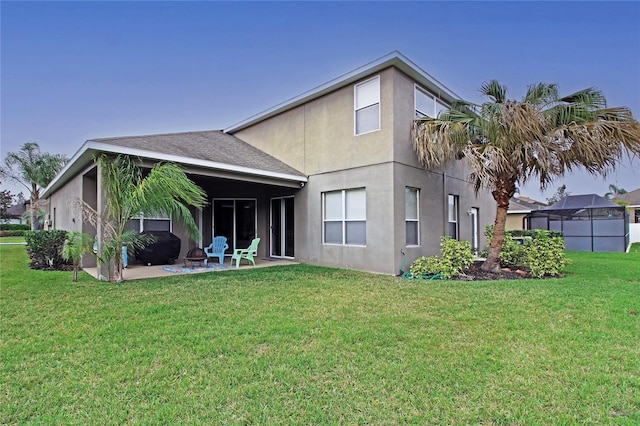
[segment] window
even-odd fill
[[[126,223],[125,231],[143,232],[146,231],[172,231],[172,226],[171,219],[168,215],[160,213],[148,216],[145,216],[141,214],[133,217]]]
[[[327,192],[323,194],[323,243],[328,244],[353,245],[366,245],[366,192],[364,188],[353,189]]]
[[[407,187],[405,189],[405,210],[406,232],[406,246],[415,246],[419,245],[419,189]]]
[[[380,93],[379,76],[369,80],[355,86],[354,102],[355,114],[355,134],[358,135],[374,131],[379,130],[380,126]]]
[[[454,239],[458,239],[458,196],[449,194],[448,197],[448,235]]]
[[[431,94],[416,86],[415,87],[414,93],[415,103],[415,117],[417,118],[426,117],[437,118],[441,111],[448,109],[448,106]]]

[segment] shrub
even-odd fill
[[[65,241],[67,235],[66,231],[60,230],[54,230],[46,231],[41,230],[37,231],[29,231],[25,232],[25,238],[27,245],[27,251],[31,261],[30,268],[35,269],[60,269],[67,270],[69,264],[63,259],[60,253]]]
[[[27,231],[23,230],[4,230],[0,231],[0,236],[3,237],[15,237],[24,236]]]
[[[411,276],[415,278],[422,278],[426,276],[431,276],[439,274],[444,278],[448,279],[457,275],[463,270],[469,267],[473,261],[473,256],[470,243],[467,241],[458,241],[447,236],[443,236],[440,243],[441,251],[441,259],[436,256],[427,257],[423,256],[415,260],[412,264],[410,270]]]
[[[12,224],[0,223],[0,231],[26,231],[30,230],[30,225],[26,224]]]
[[[459,241],[447,236],[441,237],[441,250],[442,258],[440,262],[441,264],[441,274],[446,278],[451,278],[457,275],[463,270],[469,267],[473,261],[473,256],[471,246],[469,241]]]
[[[441,272],[440,259],[436,256],[424,257],[426,256],[421,256],[415,260],[412,264],[410,268],[410,273],[412,277],[417,278],[421,278],[436,275]]]
[[[500,265],[506,267],[521,267],[525,264],[527,256],[527,248],[529,242],[521,244],[512,238],[511,234],[506,232],[505,237],[500,254]]]
[[[526,257],[524,266],[529,269],[532,276],[539,278],[548,275],[557,275],[568,265],[564,250],[564,242],[562,238],[557,236],[551,236],[549,232],[538,229],[531,243],[527,244]]]

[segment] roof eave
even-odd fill
[[[192,167],[213,170],[218,170],[228,173],[251,176],[262,179],[287,182],[289,186],[296,186],[306,183],[308,180],[306,176],[269,171],[211,161],[160,153],[152,151],[118,146],[90,140],[86,141],[65,167],[43,191],[42,198],[46,198],[62,186],[91,162],[97,153],[106,153],[128,155],[158,161],[168,161]]]

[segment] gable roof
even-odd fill
[[[214,176],[234,177],[240,180],[279,182],[286,186],[297,186],[307,181],[307,176],[277,159],[234,136],[218,130],[216,131],[202,131],[94,139],[86,141],[80,149],[44,191],[42,196],[45,198],[90,164],[96,154],[105,153],[130,155],[154,161],[170,161],[189,167],[187,171]]]
[[[640,188],[637,189],[621,195],[619,195],[613,198],[615,200],[619,200],[628,202],[633,206],[640,206]]]
[[[527,197],[522,196],[514,197],[509,200],[509,208],[508,213],[528,213],[532,211],[546,208],[547,204],[538,201]]]
[[[308,91],[224,129],[228,133],[233,133],[291,109],[349,85],[370,75],[393,66],[400,70],[413,79],[422,86],[438,96],[443,100],[449,103],[454,100],[460,99],[460,97],[401,53],[396,50],[382,57]]]
[[[10,217],[20,217],[26,212],[26,208],[25,203],[23,204],[15,204],[6,209],[6,215]]]

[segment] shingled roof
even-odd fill
[[[42,195],[44,199],[93,162],[94,155],[102,153],[130,155],[155,162],[162,161],[169,161],[183,165],[193,173],[249,181],[295,187],[308,181],[306,175],[283,162],[234,136],[219,130],[188,132],[93,139],[86,141],[80,149],[44,191]]]
[[[630,205],[635,206],[640,206],[640,188],[639,188],[632,191],[617,196],[613,198],[613,200],[617,200],[624,201],[628,202]]]
[[[216,163],[221,163],[245,168],[285,174],[304,176],[305,175],[279,160],[232,135],[219,131],[193,131],[195,132],[176,133],[93,139],[87,142],[92,142],[128,148],[173,156],[179,162],[178,158],[201,160]]]

